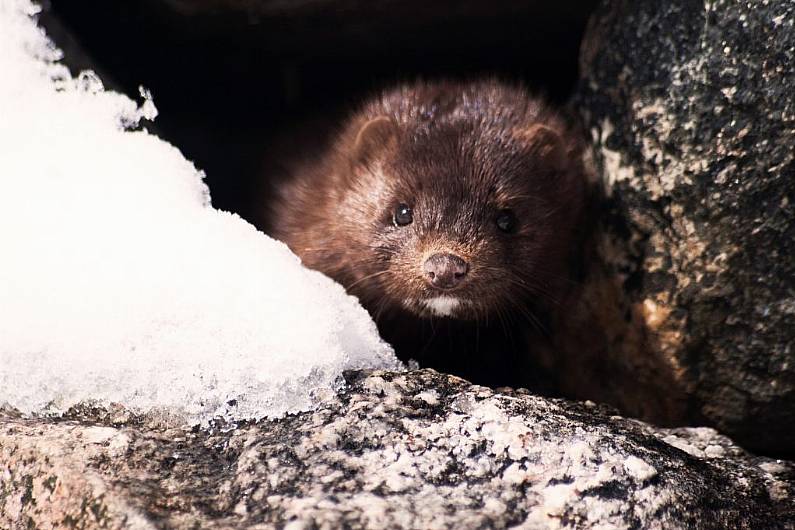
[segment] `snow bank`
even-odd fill
[[[149,97],[140,106],[125,96],[103,90],[101,83],[91,72],[74,79],[58,61],[60,55],[31,17],[38,9],[27,0],[0,0],[0,302],[0,400],[25,412],[58,411],[84,400],[115,402],[140,410],[167,408],[197,422],[218,414],[236,417],[259,417],[308,408],[316,394],[340,386],[341,370],[373,367],[396,368],[400,366],[359,303],[323,275],[304,269],[284,245],[267,238],[237,216],[212,209],[201,173],[174,147],[144,131],[125,131],[157,113]]]

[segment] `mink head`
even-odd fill
[[[565,275],[565,259],[573,244],[572,230],[581,205],[581,170],[576,151],[563,122],[541,104],[519,90],[489,84],[452,88],[448,86],[412,87],[389,94],[368,106],[351,124],[337,155],[341,157],[342,189],[336,215],[353,223],[345,232],[349,273],[341,275],[343,283],[374,312],[399,308],[424,317],[438,316],[475,320],[527,308],[527,302],[554,302],[557,282]]]

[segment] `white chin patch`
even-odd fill
[[[456,308],[461,304],[461,300],[458,298],[447,296],[440,296],[438,297],[420,300],[420,304],[433,314],[437,316],[451,316]]]

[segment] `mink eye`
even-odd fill
[[[413,222],[413,213],[411,207],[410,207],[404,203],[400,203],[396,208],[394,212],[393,221],[395,225],[399,227],[408,225]]]
[[[497,226],[502,232],[509,233],[513,232],[516,226],[517,221],[514,213],[510,210],[505,209],[499,212],[496,218],[496,222]]]

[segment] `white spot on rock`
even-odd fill
[[[657,470],[643,460],[635,456],[629,456],[624,462],[624,468],[630,476],[634,478],[639,482],[644,482],[656,476],[657,474]]]
[[[439,402],[439,398],[437,390],[428,390],[417,394],[415,397],[425,402],[430,405],[437,405]]]

